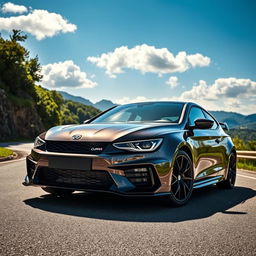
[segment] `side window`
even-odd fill
[[[197,107],[192,107],[189,114],[189,124],[190,126],[194,126],[195,124],[195,120],[200,119],[205,119],[205,117],[201,109]]]
[[[208,119],[214,121],[214,123],[211,129],[216,129],[218,125],[217,124],[215,120],[205,111],[203,111],[204,114],[206,119]]]

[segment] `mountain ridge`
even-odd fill
[[[256,129],[256,112],[255,114],[245,115],[240,113],[234,112],[224,111],[218,110],[220,111],[213,111],[209,110],[210,113],[220,122],[226,122],[230,128],[247,129]],[[100,102],[93,103],[88,99],[86,99],[80,96],[75,96],[66,92],[62,91],[58,91],[63,97],[64,99],[79,102],[83,104],[92,106],[102,111],[117,105],[118,104],[114,104],[111,100],[102,99]]]
[[[70,100],[81,103],[87,105],[92,106],[102,111],[106,110],[107,109],[117,105],[118,104],[114,104],[112,101],[104,99],[103,99],[95,103],[93,103],[88,99],[86,99],[80,96],[75,96],[66,92],[62,91],[58,91],[63,97],[66,100]]]

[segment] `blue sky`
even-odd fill
[[[72,94],[82,96],[95,102],[103,98],[112,100],[117,103],[152,100],[188,100],[198,102],[208,109],[234,111],[248,114],[256,112],[256,24],[255,20],[256,2],[252,0],[237,1],[169,0],[86,0],[63,1],[43,0],[19,1],[1,2],[0,29],[4,37],[13,28],[20,28],[30,36],[25,45],[30,51],[32,55],[38,55],[43,68],[44,80],[41,85],[50,89],[64,90]]]

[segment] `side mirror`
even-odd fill
[[[213,126],[214,122],[214,121],[207,119],[199,119],[195,120],[195,127],[193,128],[198,129],[209,129]]]
[[[84,121],[83,120],[83,124],[85,124],[90,120],[88,119]]]
[[[219,122],[219,123],[223,130],[228,131],[229,129],[228,124],[226,122],[222,123],[223,122]]]

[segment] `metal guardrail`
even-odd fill
[[[241,159],[245,159],[256,160],[256,151],[237,151],[237,158]]]

